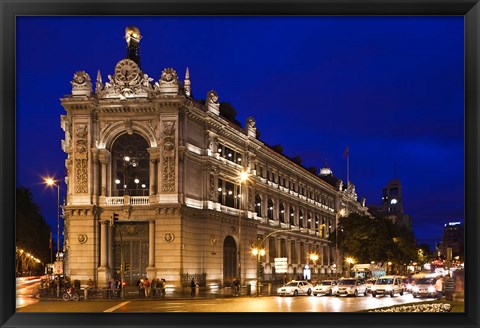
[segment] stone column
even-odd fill
[[[100,266],[98,269],[98,286],[101,287],[106,286],[107,282],[110,277],[110,269],[107,262],[108,242],[108,228],[110,222],[106,220],[107,221],[101,221],[100,242]]]
[[[153,220],[149,221],[149,249],[148,266],[146,270],[147,271],[147,275],[151,281],[155,278],[156,278],[155,267],[155,222],[156,221]]]
[[[100,200],[101,204],[104,204],[104,200],[107,195],[108,195],[107,180],[107,165],[109,164],[110,160],[110,153],[105,149],[101,149],[99,152],[99,161],[101,165],[101,181]]]
[[[96,148],[92,148],[91,150],[92,158],[93,176],[92,183],[93,203],[96,204],[97,202],[97,198],[99,195],[99,167],[98,162],[99,158],[98,153],[98,149]]]
[[[150,161],[150,165],[149,170],[150,168],[149,177],[149,186],[150,184],[149,191],[149,195],[155,195],[156,191],[155,184],[155,176],[157,159],[151,158]]]

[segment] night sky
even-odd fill
[[[404,212],[410,214],[417,243],[429,243],[431,249],[440,241],[444,223],[464,220],[464,16],[438,17],[327,17],[193,17],[17,17],[16,173],[17,185],[30,188],[55,236],[57,217],[57,190],[45,187],[42,177],[51,176],[61,180],[61,198],[65,195],[66,187],[64,183],[66,154],[60,149],[64,133],[60,126],[60,115],[65,114],[59,99],[71,92],[71,81],[75,72],[83,70],[90,74],[93,84],[100,69],[104,83],[113,72],[116,63],[126,57],[125,26],[136,25],[143,36],[140,45],[142,70],[157,82],[164,68],[173,67],[182,81],[189,67],[193,97],[204,100],[209,90],[217,90],[220,102],[230,102],[238,113],[237,118],[244,127],[247,117],[254,116],[262,142],[271,145],[282,144],[285,156],[300,156],[304,167],[322,167],[327,163],[337,177],[347,180],[346,160],[343,153],[348,144],[350,157],[349,177],[360,197],[365,197],[367,205],[381,204],[381,190],[394,177],[402,182]]]

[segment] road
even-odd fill
[[[123,312],[127,313],[164,312],[317,312],[353,312],[363,310],[428,300],[415,298],[409,293],[402,296],[397,296],[392,298],[388,296],[374,298],[370,296],[348,297],[310,296],[288,297],[271,296],[253,297],[248,296],[238,297],[179,299],[127,300],[94,300],[74,302],[65,302],[57,300],[42,300],[37,303],[22,307],[17,309],[18,312]]]
[[[31,305],[40,302],[37,296],[39,292],[40,277],[17,277],[16,280],[16,305],[17,309]]]

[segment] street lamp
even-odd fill
[[[252,250],[252,254],[257,257],[257,267],[256,282],[257,296],[260,296],[260,286],[259,282],[260,274],[260,257],[265,255],[265,249],[259,247],[261,246],[259,244],[258,246],[253,248]]]
[[[319,256],[317,254],[313,253],[314,254],[310,254],[309,258],[311,259],[309,260],[312,260],[314,264],[313,268],[313,272],[315,275],[316,263],[317,259],[318,261]],[[318,273],[316,279],[317,281],[318,279]]]
[[[56,261],[58,262],[60,259],[59,253],[60,251],[60,187],[59,185],[54,179],[50,178],[45,178],[44,181],[48,186],[56,186],[57,188],[57,244]],[[57,288],[57,297],[61,296],[60,295],[60,278],[58,279]],[[63,269],[63,264],[62,267]]]
[[[350,278],[351,274],[351,265],[354,261],[353,258],[349,257],[345,259],[347,260],[346,261],[348,264],[348,275]]]
[[[241,242],[242,234],[241,236],[242,218],[242,199],[243,201],[242,192],[242,186],[243,182],[247,181],[249,176],[247,172],[243,171],[240,173],[239,180],[239,196],[238,200],[239,210],[239,228],[238,232],[239,236],[238,249],[238,278],[240,282],[240,284],[242,284],[241,275]]]

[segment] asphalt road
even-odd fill
[[[126,313],[169,312],[317,312],[350,312],[428,300],[427,298],[418,299],[409,294],[391,298],[390,296],[374,298],[370,296],[348,297],[310,296],[288,297],[270,296],[254,297],[246,296],[242,297],[220,298],[175,299],[123,300],[92,300],[75,302],[71,301],[67,302],[56,300],[42,300],[38,303],[18,308],[17,312],[122,312]]]

